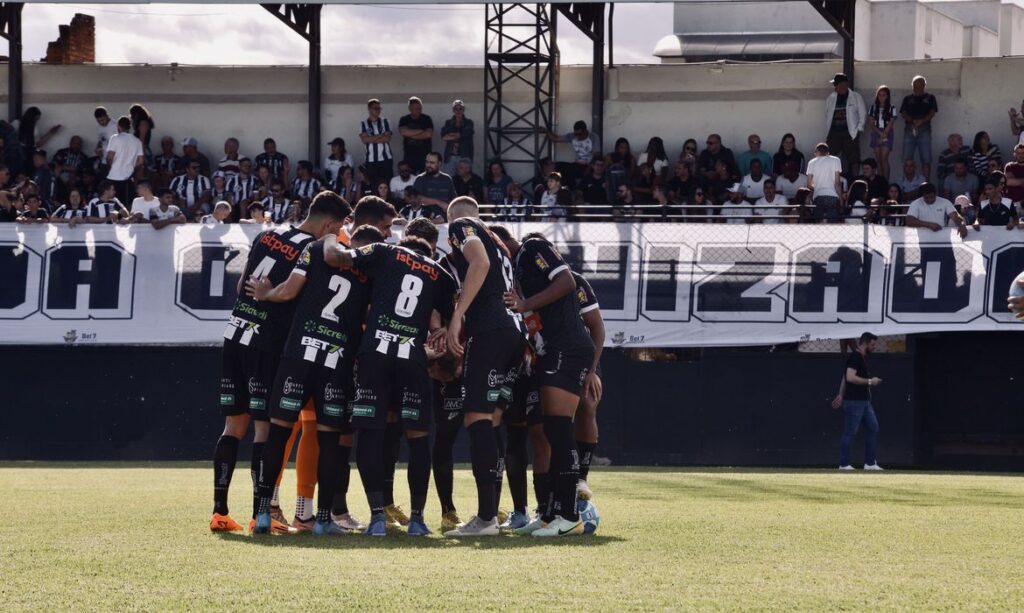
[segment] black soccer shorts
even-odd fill
[[[249,413],[254,420],[269,421],[268,406],[269,392],[275,376],[280,358],[276,355],[230,342],[224,342],[222,356],[222,375],[220,389],[220,405],[223,416],[233,416]]]
[[[354,396],[353,368],[351,360],[341,360],[334,369],[296,358],[282,358],[273,385],[269,410],[270,417],[291,422],[298,421],[301,409],[312,397],[316,415],[316,420],[319,425],[350,431],[347,406]]]
[[[525,366],[517,380],[513,389],[512,400],[504,414],[503,418],[507,424],[518,424],[525,423],[530,426],[542,423],[542,416],[540,406],[539,379],[535,371],[526,374]]]
[[[406,430],[428,431],[431,419],[432,395],[432,382],[424,364],[415,361],[387,356],[372,351],[359,355],[358,362],[355,397],[351,405],[352,425],[355,429],[381,429],[386,428],[388,413],[393,410],[398,412],[401,422]]]
[[[457,378],[447,383],[433,382],[434,390],[434,402],[433,411],[435,424],[440,427],[453,423],[461,424],[463,417],[462,409],[463,405],[463,391],[461,378]]]
[[[476,337],[471,337],[466,341],[463,363],[464,411],[469,412],[489,413],[506,408],[512,397],[512,390],[519,372],[526,343],[524,335],[513,328],[504,328]]]
[[[565,352],[552,347],[547,347],[544,355],[539,358],[537,368],[540,387],[556,387],[577,396],[581,395],[586,377],[591,367],[594,356],[594,348],[577,349],[570,352]]]

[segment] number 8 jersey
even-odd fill
[[[372,279],[372,293],[371,304],[359,354],[375,352],[392,357],[426,363],[425,343],[433,310],[437,309],[445,319],[450,319],[454,307],[455,281],[439,264],[406,248],[384,243],[376,243],[354,250],[354,265]]]

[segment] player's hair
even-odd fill
[[[328,191],[324,191],[317,194],[312,200],[309,209],[308,216],[311,218],[322,217],[326,217],[336,221],[345,219],[351,213],[351,209],[343,199],[335,193]]]
[[[104,117],[108,116],[108,112],[106,108],[102,106],[97,106],[94,110],[94,118],[98,119]]]
[[[302,160],[297,163],[297,168],[304,169],[312,173],[313,169],[312,163],[306,160]]]
[[[436,244],[439,237],[439,232],[435,224],[425,217],[420,217],[410,221],[406,228],[405,235],[421,238],[432,244]]]
[[[873,340],[877,340],[878,336],[870,332],[864,332],[859,338],[859,344],[866,344]]]
[[[356,204],[353,214],[353,225],[357,227],[367,224],[375,225],[387,218],[396,218],[398,214],[393,205],[376,196],[364,196]]]
[[[433,156],[437,161],[440,164],[443,159],[443,158],[440,152],[434,151],[427,153],[425,157],[429,157]]]
[[[487,227],[493,234],[503,241],[507,241],[512,239],[512,236],[510,232],[506,227],[499,225],[491,225]]]
[[[479,214],[479,206],[476,200],[469,196],[459,196],[451,201],[448,210],[448,219],[462,217],[477,217]]]
[[[221,208],[226,208],[230,212],[232,209],[232,205],[228,201],[222,200],[215,203],[214,210]]]
[[[350,238],[350,243],[359,243],[361,246],[381,242],[385,240],[382,232],[376,227],[372,225],[362,225],[356,229]]]
[[[412,236],[405,236],[399,241],[398,246],[406,248],[418,253],[428,258],[433,257],[433,251],[428,242],[421,238]]]
[[[131,119],[127,116],[121,116],[118,120],[117,124],[119,128],[126,131],[131,128]]]
[[[98,189],[99,193],[102,194],[112,187],[115,187],[115,184],[109,180],[105,180],[99,184]]]
[[[532,239],[539,239],[544,241],[550,244],[550,240],[542,233],[538,232],[531,232],[522,237],[522,242]]]

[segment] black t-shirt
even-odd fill
[[[362,337],[362,329],[371,295],[371,288],[368,276],[356,268],[341,270],[331,267],[324,261],[324,246],[322,241],[314,241],[305,247],[292,272],[306,277],[306,281],[296,303],[291,329],[283,351],[284,357],[304,359],[334,369],[339,360],[353,360]]]
[[[469,196],[482,203],[484,199],[484,187],[482,179],[475,174],[471,174],[468,180],[464,180],[461,176],[457,175],[453,176],[455,192],[458,196]]]
[[[432,148],[432,139],[417,140],[403,137],[403,148],[405,159],[411,162],[415,162],[414,166],[418,168],[422,168],[426,155],[430,153]],[[406,127],[412,129],[420,130],[433,129],[432,117],[422,113],[418,118],[413,118],[411,114],[400,117],[399,124],[399,128]]]
[[[844,397],[845,400],[860,401],[866,401],[871,399],[869,385],[857,384],[846,381],[846,389]],[[852,351],[846,360],[846,369],[854,368],[858,376],[867,379],[871,378],[864,356],[858,351]]]
[[[436,308],[444,319],[451,319],[455,281],[438,263],[408,249],[384,243],[376,243],[354,250],[354,265],[372,280],[372,301],[359,351],[360,354],[376,352],[398,359],[410,359],[423,364],[427,361],[424,345],[427,337],[432,313]]]
[[[1010,222],[1010,220],[1016,217],[1011,207],[999,202],[991,202],[982,207],[978,215],[978,221],[980,225],[995,226],[1007,226]]]
[[[483,245],[489,259],[490,267],[482,285],[466,313],[465,322],[465,330],[468,337],[495,330],[509,328],[524,331],[521,316],[509,310],[504,303],[504,293],[512,291],[513,271],[512,265],[503,246],[499,246],[496,239],[479,219],[463,217],[451,223],[448,228],[451,251],[449,258],[456,271],[460,286],[468,270],[468,262],[461,251],[468,242],[479,240]]]
[[[443,172],[439,172],[434,175],[423,173],[417,176],[414,182],[414,187],[421,195],[447,203],[456,197],[456,192],[454,184],[450,176]]]
[[[847,129],[847,121],[846,117],[847,113],[847,109],[848,95],[841,95],[837,94],[835,109],[834,108],[831,124],[831,131],[841,131]]]
[[[926,93],[919,96],[912,94],[905,96],[902,101],[900,109],[901,114],[905,112],[913,119],[920,119],[927,115],[929,111],[938,111],[936,98],[932,94]]]
[[[225,342],[233,342],[279,355],[288,336],[295,310],[295,301],[283,303],[260,302],[250,297],[244,291],[239,294],[229,319],[228,327],[224,334]],[[243,278],[258,277],[267,277],[275,287],[287,279],[307,244],[315,239],[312,235],[294,228],[284,226],[260,233],[254,240],[250,250]]]
[[[576,293],[581,315],[588,312],[599,308],[599,304],[595,293],[592,287],[583,275],[574,271],[573,270],[572,274],[576,282]]]
[[[579,296],[574,292],[538,309],[540,328],[534,331],[534,345],[540,355],[552,347],[562,351],[569,351],[586,348],[593,349],[593,342],[581,316]],[[549,242],[536,238],[525,240],[517,254],[515,267],[516,281],[523,296],[528,298],[544,290],[561,272],[569,270],[568,266]]]
[[[580,179],[579,188],[583,193],[585,203],[590,204],[608,204],[608,178],[606,174],[599,177],[594,177],[591,173]]]

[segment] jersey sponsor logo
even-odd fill
[[[367,245],[362,247],[357,250],[364,255],[369,255],[373,252],[375,245],[371,244],[372,245]]]
[[[303,336],[300,341],[301,346],[311,347],[317,350],[325,350],[330,354],[339,353],[339,354],[343,353],[343,349],[341,346],[332,344],[322,340],[310,337]]]
[[[235,404],[235,396],[232,394],[220,394],[220,404],[229,406]]]
[[[420,410],[416,408],[410,407],[403,407],[401,411],[401,417],[404,419],[414,420],[418,420],[420,416]]]
[[[527,406],[530,407],[539,403],[539,391],[532,391],[527,395],[526,402]]]
[[[264,398],[254,397],[250,398],[249,407],[252,410],[264,410],[266,406],[266,402]]]
[[[287,376],[283,384],[282,393],[286,395],[302,395],[304,392],[304,387],[303,383],[294,380],[289,376]]]
[[[304,329],[307,334],[314,334],[338,340],[339,342],[344,343],[348,340],[347,335],[342,331],[328,325],[311,320],[307,320],[304,324]]]
[[[353,404],[352,409],[352,413],[353,417],[358,417],[371,418],[375,416],[376,408],[371,405]]]
[[[266,395],[267,391],[266,386],[260,381],[254,377],[250,377],[247,383],[248,391],[250,396],[255,395]]]
[[[260,240],[260,244],[267,248],[271,252],[279,252],[290,262],[296,260],[300,254],[299,249],[293,245],[279,239],[276,234],[267,231]]]
[[[325,403],[323,410],[324,414],[330,416],[335,417],[339,417],[343,415],[344,408],[343,405],[327,403]]]
[[[499,373],[496,369],[492,369],[488,374],[488,386],[490,387],[495,388],[507,382],[512,382],[516,381],[518,369],[512,368],[506,373]]]
[[[587,301],[587,297],[585,291],[581,288],[577,288],[577,296],[580,306],[586,305]]]
[[[303,251],[300,256],[299,263],[300,264],[307,266],[311,263],[311,255],[310,251],[307,246]]]
[[[420,260],[410,253],[400,250],[396,250],[396,260],[410,267],[412,272],[422,271],[429,276],[432,281],[437,281],[439,274],[437,268],[427,263]]]
[[[291,411],[299,411],[302,405],[301,401],[286,397],[281,397],[279,404],[280,408]]]
[[[259,333],[260,324],[255,323],[233,315],[228,317],[228,326],[243,330],[251,330],[255,335]]]
[[[445,399],[443,407],[445,411],[453,412],[457,412],[463,409],[463,399]]]
[[[330,383],[327,383],[324,388],[323,398],[325,402],[331,402],[337,400],[344,401],[345,397],[344,391]]]
[[[404,332],[408,334],[415,335],[419,334],[420,331],[418,327],[407,324],[391,318],[385,314],[381,314],[378,319],[378,326],[382,328],[387,328],[396,332]]]
[[[545,259],[542,254],[538,253],[535,256],[535,264],[539,270],[544,271],[551,267],[550,266]]]

